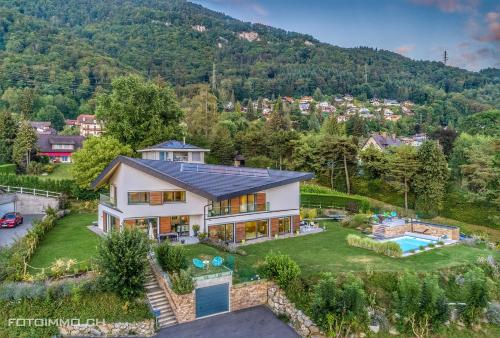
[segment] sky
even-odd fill
[[[442,61],[446,49],[449,59],[447,64],[474,71],[489,67],[500,68],[500,0],[190,0],[208,8],[231,16],[240,20],[264,24],[292,31],[309,34],[321,41],[343,47],[365,46],[390,50],[417,60],[429,60]]]

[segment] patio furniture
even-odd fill
[[[202,262],[208,271],[209,268],[210,262],[209,260],[205,260]]]
[[[394,211],[393,211],[390,213],[391,217],[396,217],[397,215],[398,214]]]
[[[205,268],[205,264],[201,260],[197,258],[193,258],[193,261],[192,259],[193,264],[196,268],[203,269]]]
[[[212,263],[211,261],[212,266],[216,267],[220,267],[222,264],[224,260],[222,257],[218,256],[217,256],[213,258]]]

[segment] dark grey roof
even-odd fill
[[[170,149],[189,150],[203,150],[205,149],[189,144],[187,144],[183,142],[175,140],[168,140],[168,141],[148,147],[149,148],[142,149],[142,151],[146,150],[159,149]]]
[[[37,145],[39,151],[44,152],[72,152],[77,150],[82,147],[82,145],[84,138],[83,136],[68,136],[58,135],[42,134],[38,134]],[[74,150],[67,149],[63,149],[53,150],[52,147],[53,144],[74,144]]]
[[[380,134],[374,133],[372,136],[376,142],[381,148],[385,148],[391,146],[399,146],[403,144],[403,142],[398,138],[394,136],[388,135],[385,136]]]
[[[236,167],[178,162],[141,159],[119,156],[108,165],[91,186],[95,188],[101,185],[112,170],[122,163],[144,172],[150,175],[212,200],[218,201],[279,186],[291,183],[312,179],[315,175],[305,172],[285,171],[240,167]]]

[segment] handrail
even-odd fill
[[[61,193],[33,188],[19,187],[14,186],[0,185],[0,189],[2,189],[6,191],[4,192],[11,193],[16,193],[27,194],[37,196],[50,197],[57,198],[61,197]]]

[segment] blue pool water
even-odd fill
[[[425,239],[409,236],[401,236],[403,237],[399,237],[389,240],[398,243],[404,253],[406,253],[410,251],[411,250],[417,250],[422,246],[426,247],[430,244],[434,244],[437,242],[436,241]]]

